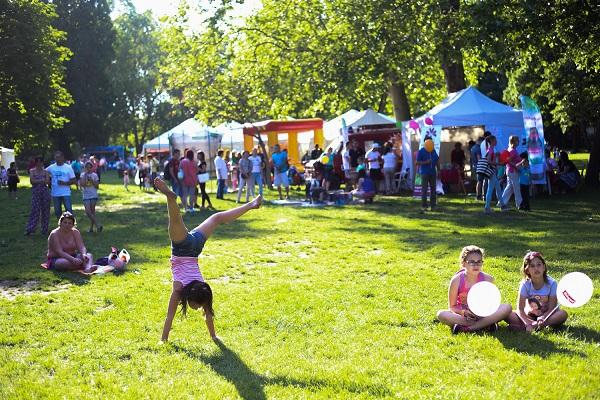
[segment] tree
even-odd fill
[[[111,129],[108,123],[109,115],[112,109],[114,98],[109,78],[111,63],[114,57],[113,43],[115,35],[110,17],[110,8],[106,0],[54,0],[59,19],[54,22],[55,27],[67,33],[66,46],[72,51],[73,57],[67,62],[66,85],[74,100],[73,104],[64,110],[64,115],[69,121],[63,127],[52,132],[51,136],[56,147],[70,153],[69,144],[78,141],[82,146],[107,144]]]
[[[71,97],[65,87],[64,78],[64,65],[70,54],[68,49],[60,45],[66,35],[52,26],[57,16],[52,5],[37,1],[13,0],[15,1],[0,0],[0,67],[0,138],[4,146],[14,146],[19,154],[25,151],[32,151],[44,152],[49,145],[48,134],[49,130],[61,127],[66,121],[60,111],[71,103]]]
[[[527,94],[534,98],[540,106],[547,123],[559,125],[563,132],[578,130],[584,136],[588,126],[595,127],[596,135],[591,138],[591,153],[585,183],[597,187],[599,183],[600,158],[600,112],[597,105],[600,100],[600,28],[596,22],[600,16],[600,9],[586,1],[560,0],[553,2],[532,1],[523,3],[503,0],[491,5],[483,2],[473,6],[472,12],[476,19],[477,35],[482,53],[488,55],[490,65],[496,64],[496,68],[507,72],[508,82],[504,95],[505,101],[517,105],[518,94]]]
[[[116,34],[115,47],[115,61],[112,68],[111,80],[115,95],[114,111],[111,115],[111,121],[121,134],[133,136],[133,142],[137,151],[140,152],[144,143],[155,133],[166,125],[180,122],[187,117],[186,112],[178,112],[176,107],[169,102],[169,97],[162,87],[159,69],[161,61],[164,55],[159,46],[159,29],[150,11],[141,14],[137,13],[133,5],[129,3],[127,12],[118,17],[114,22]]]

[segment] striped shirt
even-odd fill
[[[171,268],[174,282],[175,281],[181,282],[184,287],[190,283],[195,280],[202,282],[204,282],[204,279],[200,271],[198,263],[198,257],[171,256],[170,263],[171,261]]]

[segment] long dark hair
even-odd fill
[[[182,293],[180,301],[181,308],[181,312],[184,317],[187,315],[187,308],[190,301],[198,304],[203,307],[204,311],[212,316],[215,316],[212,305],[213,297],[212,291],[209,285],[205,282],[194,280],[184,287]]]

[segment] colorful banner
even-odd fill
[[[531,184],[545,184],[545,155],[544,151],[545,147],[542,117],[538,107],[534,100],[521,94],[520,99],[521,103],[525,129],[524,136],[529,158],[531,178]]]
[[[434,143],[434,148],[439,157],[440,153],[441,141],[441,137],[442,125],[427,125],[420,128],[420,140],[419,149],[424,147],[424,141],[426,137],[430,137]]]

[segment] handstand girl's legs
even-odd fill
[[[250,202],[235,208],[213,214],[198,226],[191,231],[200,231],[206,239],[210,236],[219,225],[231,222],[235,220],[250,210],[260,208],[263,199],[261,194]]]
[[[181,242],[186,239],[188,231],[183,221],[177,202],[177,194],[172,191],[163,180],[157,177],[154,181],[155,187],[166,196],[167,202],[169,222],[168,225],[168,231],[170,240],[174,242]]]

